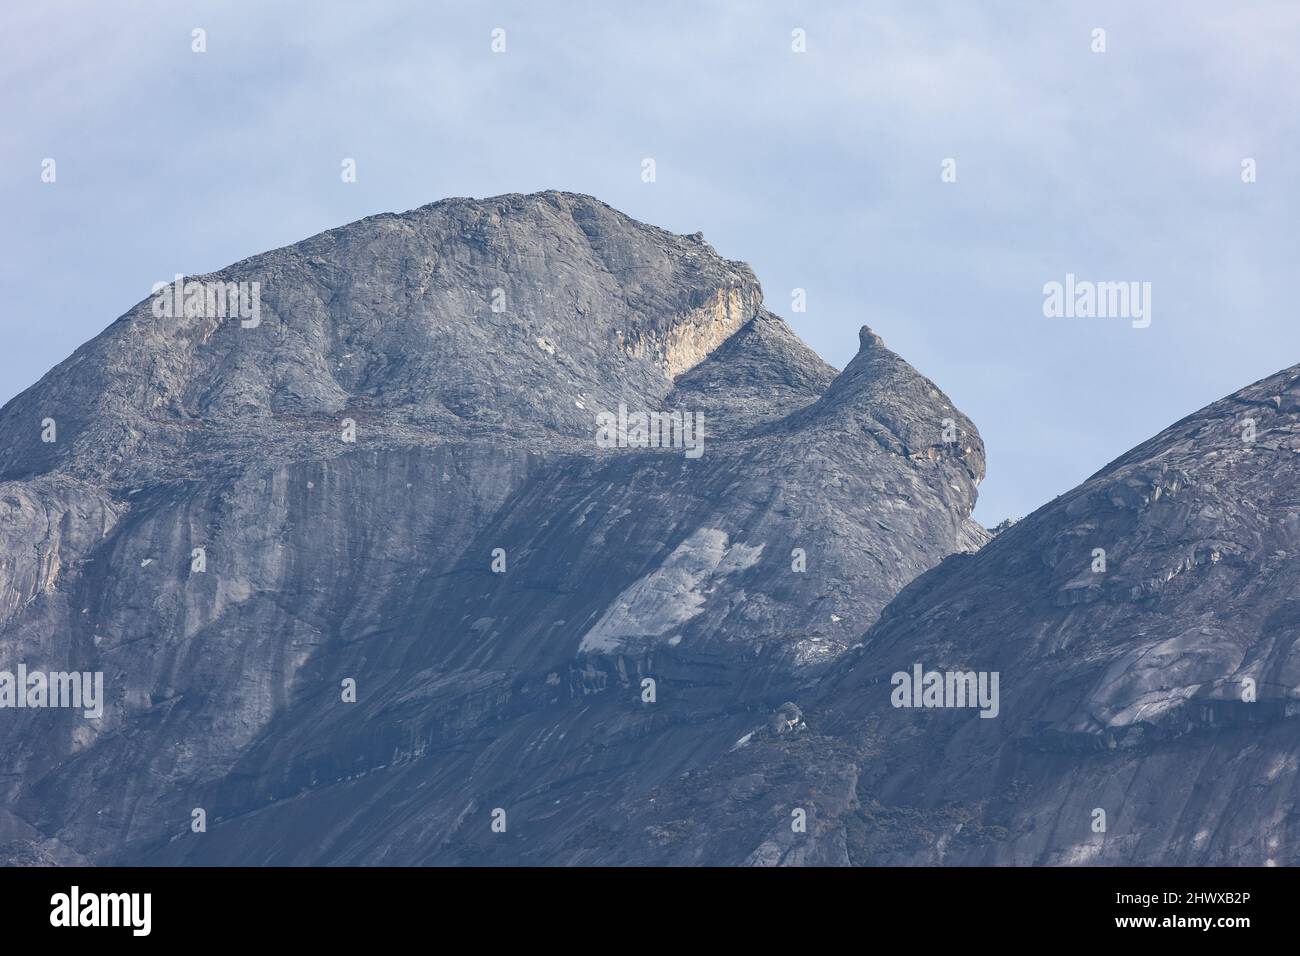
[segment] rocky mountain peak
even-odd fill
[[[901,588],[954,553],[978,548],[988,535],[969,519],[984,455],[975,429],[931,382],[868,333],[850,366],[837,373],[764,306],[755,274],[702,241],[642,224],[587,196],[552,192],[445,201],[344,226],[193,279],[202,309],[187,310],[189,280],[141,302],[0,411],[0,648],[14,658],[106,676],[101,716],[23,710],[0,737],[2,780],[0,859],[6,862],[521,862],[584,862],[611,843],[586,828],[730,753],[740,739],[801,742],[810,734],[801,696],[813,678],[845,655]],[[467,815],[505,805],[527,844],[495,841]],[[256,283],[258,315],[210,313],[204,291],[216,282],[242,305]],[[600,415],[655,421],[654,441],[624,420],[614,441],[597,441]],[[208,839],[177,838],[176,822],[206,807]]]
[[[60,467],[85,476],[120,474],[125,482],[169,471],[191,456],[238,456],[251,437],[290,457],[312,448],[323,454],[342,419],[398,442],[492,429],[528,443],[545,434],[559,440],[587,440],[596,408],[655,407],[672,390],[674,379],[695,367],[762,310],[762,291],[749,266],[720,258],[707,243],[641,223],[586,195],[545,192],[441,201],[401,214],[376,215],[205,275],[185,277],[182,292],[169,285],[141,302],[0,412],[0,426],[14,438],[0,453],[0,475],[14,477]],[[204,292],[244,289],[244,304],[256,305],[256,318],[230,314],[235,295],[214,311]],[[55,421],[61,440],[43,442],[41,422]]]
[[[864,351],[876,348],[885,348],[884,340],[867,325],[863,325],[859,331],[860,351]]]

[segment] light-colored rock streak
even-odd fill
[[[653,359],[669,378],[675,378],[699,364],[756,314],[762,296],[754,290],[739,288],[719,289],[710,302],[679,317],[663,336],[656,332],[636,333],[624,346],[629,355]]]
[[[720,529],[698,529],[671,553],[661,566],[638,580],[622,592],[609,609],[583,638],[578,653],[618,653],[639,644],[665,642],[673,631],[703,612],[708,594],[718,580],[752,567],[759,559],[764,545],[731,544],[727,533]]]

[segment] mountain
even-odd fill
[[[1300,366],[1291,367],[1214,403],[1125,454],[1079,486],[1005,529],[976,554],[954,554],[902,590],[853,649],[799,698],[801,727],[788,735],[757,737],[691,780],[665,789],[630,810],[631,829],[652,827],[675,833],[680,839],[642,858],[647,862],[900,865],[1296,865],[1299,809],[1300,579]],[[917,665],[926,673],[999,674],[998,716],[986,720],[977,708],[895,706]],[[806,812],[807,833],[793,833],[789,816],[796,807]]]
[[[103,716],[62,708],[0,709],[0,862],[128,864],[468,864],[640,862],[679,845],[685,825],[634,822],[656,798],[763,748],[811,740],[797,702],[853,658],[844,682],[870,671],[853,647],[901,589],[954,554],[978,550],[990,535],[969,519],[985,463],[978,431],[944,394],[863,327],[857,357],[837,374],[766,309],[751,269],[720,257],[699,235],[679,236],[636,222],[590,197],[549,192],[435,203],[400,215],[379,215],[157,290],[0,411],[0,668],[103,674]],[[637,416],[653,414],[677,444],[638,448]],[[703,808],[694,822],[724,833],[721,808]],[[997,538],[1000,551],[1034,525],[1029,519]]]

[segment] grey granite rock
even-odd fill
[[[799,698],[810,732],[788,740],[756,737],[689,782],[667,786],[631,811],[632,827],[658,827],[679,837],[645,858],[655,862],[796,863],[827,860],[826,846],[845,847],[842,862],[864,865],[1296,865],[1300,711],[1299,503],[1293,486],[1300,449],[1300,365],[1262,380],[1173,425],[1000,534],[976,554],[954,555],[904,588],[854,649]],[[988,720],[970,707],[907,707],[893,696],[918,663],[925,671],[999,674],[999,713]],[[779,808],[804,807],[811,837],[794,835]],[[738,807],[721,821],[697,804]],[[764,798],[745,802],[758,785]]]
[[[767,311],[750,268],[719,257],[705,241],[639,224],[589,197],[550,193],[440,202],[400,215],[379,215],[238,263],[202,280],[260,284],[260,323],[217,316],[159,317],[147,298],[0,412],[0,665],[103,672],[107,700],[100,720],[63,710],[0,710],[0,857],[9,862],[321,864],[325,863],[850,862],[854,844],[823,821],[859,807],[856,749],[802,778],[830,803],[809,818],[810,844],[763,836],[741,854],[721,842],[746,808],[789,817],[772,798],[781,783],[762,774],[692,791],[711,839],[683,847],[684,824],[661,819],[653,801],[774,745],[812,754],[826,738],[804,697],[908,583],[953,553],[979,548],[989,535],[969,519],[984,466],[980,436],[947,398],[864,327],[859,355],[838,375]],[[702,412],[705,449],[599,447],[598,413]],[[1109,715],[1143,689],[1092,687]],[[1093,734],[1072,711],[1059,717],[1071,734]],[[1123,497],[1135,509],[1151,487],[1138,482]],[[504,834],[490,828],[498,807],[509,821]],[[46,418],[58,424],[56,441],[41,440]],[[732,750],[744,734],[765,728],[752,745]],[[201,807],[207,832],[190,828]]]

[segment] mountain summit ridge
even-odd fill
[[[692,367],[761,310],[761,290],[749,267],[722,259],[702,243],[639,223],[586,196],[544,193],[433,203],[402,214],[374,216],[244,260],[205,276],[185,276],[187,283],[258,283],[261,315],[254,329],[224,316],[178,316],[163,321],[153,314],[153,296],[141,302],[0,411],[0,425],[18,439],[0,453],[0,476],[18,477],[56,462],[61,451],[77,449],[73,470],[93,475],[91,462],[129,470],[140,450],[159,443],[184,449],[195,427],[240,432],[294,415],[309,423],[383,410],[390,425],[510,429],[513,422],[584,437],[588,418],[577,404],[653,403],[667,394],[672,378]],[[18,423],[48,418],[56,421],[64,440],[48,444]],[[540,281],[537,266],[557,270]]]
[[[986,465],[976,426],[865,324],[854,360],[837,373],[764,306],[756,277],[692,237],[673,237],[570,193],[439,203],[398,216],[374,217],[253,260],[268,282],[258,325],[160,320],[142,305],[0,411],[10,442],[0,464],[0,659],[105,675],[103,717],[38,708],[0,714],[10,732],[0,738],[0,858],[9,863],[232,864],[629,864],[865,865],[1292,864],[1300,780],[1293,737],[1300,696],[1299,574],[1300,367],[1279,371],[1177,422],[993,538],[969,518]],[[596,416],[620,410],[704,415],[704,451],[697,459],[670,445],[600,447]],[[893,695],[917,671],[971,677],[1001,698],[956,711]],[[187,830],[194,808],[205,810],[209,832]],[[508,837],[489,826],[497,809],[509,815]],[[50,416],[58,438],[37,443]]]
[[[515,862],[517,851],[466,820],[502,804],[548,862],[581,861],[596,850],[569,844],[591,823],[728,751],[758,714],[774,711],[847,650],[901,587],[954,552],[980,547],[988,534],[970,519],[984,458],[977,432],[932,383],[880,344],[837,374],[766,308],[753,270],[719,256],[698,236],[675,236],[572,193],[446,201],[362,220],[209,274],[257,290],[260,316],[158,315],[146,299],[0,411],[0,427],[11,439],[0,453],[0,657],[106,675],[103,717],[92,721],[60,711],[14,712],[0,755],[16,772],[0,783],[9,861],[172,862]],[[696,460],[675,447],[599,447],[597,417],[625,406],[633,413],[702,413],[704,453]],[[201,839],[184,836],[193,808],[205,808],[210,829]],[[641,699],[647,679],[659,688],[653,706]]]

